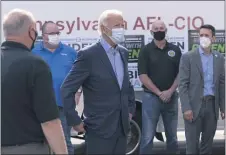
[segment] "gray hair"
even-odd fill
[[[25,10],[17,9],[13,9],[6,15],[5,16],[3,22],[3,29],[4,35],[5,37],[10,36],[19,36],[27,32],[32,23],[35,23],[35,21],[34,17],[32,13]]]
[[[118,10],[108,10],[104,11],[99,17],[98,24],[98,32],[101,36],[102,32],[101,29],[101,25],[105,25],[104,26],[107,24],[107,19],[109,16],[110,15],[118,15],[122,16],[122,12]]]

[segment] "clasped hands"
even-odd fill
[[[170,89],[160,92],[157,94],[161,100],[165,103],[169,102],[172,96],[173,92],[171,89]]]

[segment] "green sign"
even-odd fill
[[[132,63],[137,63],[138,61],[139,54],[140,50],[144,47],[145,43],[144,42],[144,35],[125,35],[125,41],[122,45],[129,50],[129,57],[128,62],[130,63],[134,62]]]
[[[216,30],[216,39],[214,43],[212,45],[212,50],[215,50],[221,52],[219,53],[225,54],[225,30]],[[199,47],[199,32],[196,30],[189,30],[188,33],[188,47],[189,51],[192,50],[197,49],[195,48]]]

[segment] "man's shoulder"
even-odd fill
[[[141,48],[141,52],[145,53],[151,51],[149,50],[153,50],[155,46],[154,45],[154,41],[152,41],[148,43]]]
[[[154,46],[154,41],[150,41],[152,42],[148,42],[143,48],[145,49],[152,48],[154,47],[153,44]]]
[[[185,59],[190,60],[191,58],[191,60],[195,57],[197,57],[197,49],[193,49],[195,50],[191,50],[183,53],[182,56],[183,61]]]
[[[50,69],[49,68],[49,67],[46,63],[41,57],[30,52],[25,55],[22,55],[19,59],[15,60],[20,63],[19,67],[24,66],[23,69],[26,70],[28,71],[26,72],[36,72],[46,70]],[[16,62],[15,65],[17,64]]]
[[[63,43],[61,43],[61,45],[66,52],[71,53],[76,53],[76,50],[70,46]]]
[[[38,67],[44,67],[48,66],[44,60],[39,56],[35,55],[31,53],[27,56],[27,59],[34,65]]]
[[[85,56],[89,56],[96,55],[96,53],[99,49],[101,46],[99,42],[97,42],[90,45],[87,45],[87,46],[78,51],[78,55],[82,55],[81,54]]]
[[[215,57],[225,58],[224,57],[224,55],[218,51],[214,50],[213,53]]]
[[[169,49],[174,51],[177,52],[181,53],[181,52],[180,48],[176,45],[170,42],[167,42]]]
[[[81,51],[91,51],[96,49],[102,46],[100,42],[97,42],[93,43],[89,45],[88,45],[81,49]]]
[[[200,49],[197,48],[193,49],[183,53],[183,55],[192,56],[197,54],[199,50]]]

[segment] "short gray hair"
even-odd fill
[[[3,29],[4,35],[5,37],[10,36],[19,36],[27,32],[29,28],[29,26],[33,23],[35,23],[35,19],[32,13],[25,10],[17,9],[13,9],[5,15],[3,22]]]
[[[101,25],[106,25],[106,22],[109,15],[121,15],[122,17],[122,12],[118,10],[108,10],[104,11],[99,17],[98,24],[98,33],[101,35],[102,34],[101,29]]]

